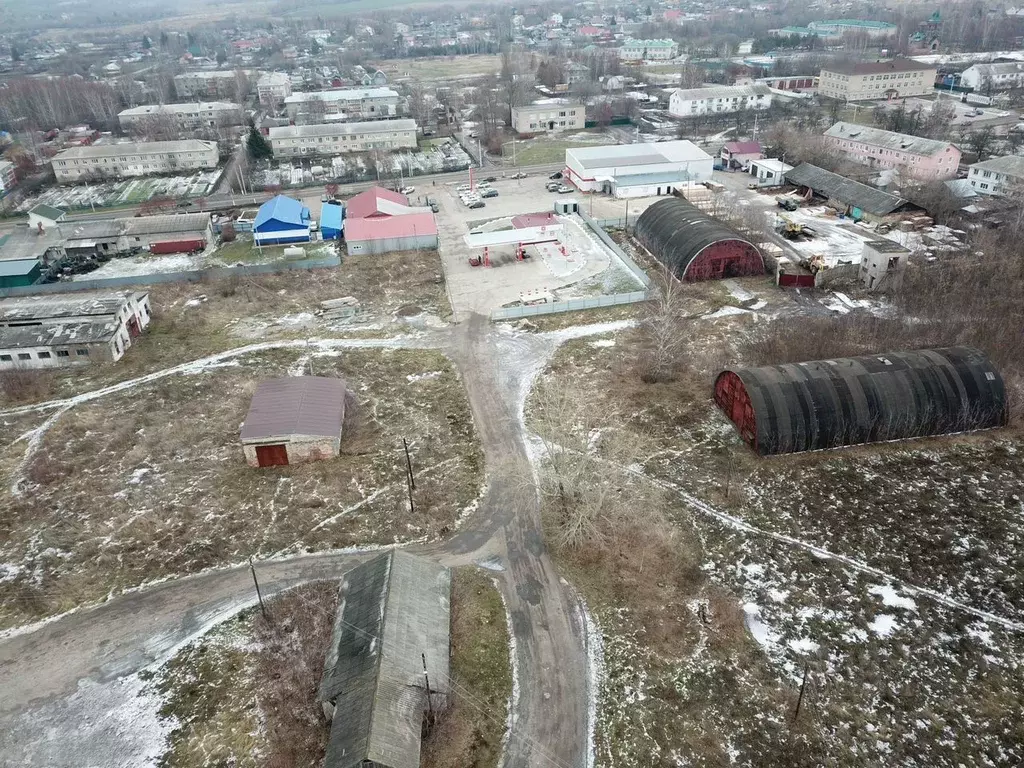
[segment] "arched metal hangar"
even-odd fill
[[[697,281],[762,274],[765,270],[764,260],[757,248],[723,223],[707,215],[683,198],[671,197],[653,204],[638,217],[635,229],[636,238],[656,258],[671,269],[676,278],[687,281]]]
[[[781,454],[1006,426],[1008,415],[1005,386],[1001,376],[984,353],[974,348],[953,347],[722,371],[714,385],[714,400],[738,429],[742,438],[760,455]]]

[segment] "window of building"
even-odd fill
[[[38,358],[43,359],[50,359],[51,357],[51,353],[47,351],[42,351],[38,353]]]
[[[90,351],[86,348],[79,348],[77,349],[76,350],[76,355],[79,356],[88,356]]]
[[[59,358],[64,358],[69,357],[70,353],[66,350],[57,350],[56,355]]]
[[[29,353],[18,353],[17,358],[18,356],[18,360],[30,360],[31,358],[31,354]]]
[[[12,361],[12,356],[9,354],[0,354],[0,361],[4,362],[8,362]]]
[[[981,189],[987,189],[989,188],[989,184],[985,183],[981,183],[980,186]]]

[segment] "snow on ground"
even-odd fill
[[[187,254],[177,254],[164,256],[140,256],[125,258],[116,258],[109,261],[89,273],[76,275],[71,279],[78,281],[129,276],[137,276],[161,273],[196,270],[202,268],[202,258]]]
[[[789,241],[790,245],[809,259],[814,256],[821,256],[829,266],[847,263],[860,263],[864,242],[878,238],[875,234],[854,224],[851,219],[840,219],[834,215],[829,215],[833,210],[826,206],[811,206],[785,212],[772,210],[765,213],[773,223],[777,217],[783,215],[797,223],[802,224],[816,231],[817,235],[809,239]]]

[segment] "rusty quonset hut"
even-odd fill
[[[954,347],[724,371],[715,379],[714,400],[737,427],[743,439],[762,456],[998,427],[1007,424],[1006,394],[1003,379],[984,353],[974,348]]]
[[[653,204],[638,217],[635,229],[636,238],[656,258],[671,269],[676,278],[687,281],[697,281],[762,274],[765,270],[764,260],[757,248],[723,223],[707,215],[683,198],[671,197]]]

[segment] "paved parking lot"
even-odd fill
[[[424,194],[434,197],[440,206],[438,217],[441,256],[455,315],[459,320],[474,312],[484,314],[519,299],[523,293],[552,291],[598,275],[613,266],[611,255],[579,217],[563,217],[565,254],[555,245],[529,246],[527,252],[531,257],[523,261],[516,261],[513,246],[494,248],[490,253],[491,266],[470,267],[469,257],[482,255],[481,249],[468,247],[463,238],[472,227],[521,214],[552,212],[555,199],[573,198],[579,201],[582,210],[598,218],[623,217],[626,211],[626,202],[598,195],[548,193],[545,188],[548,178],[544,175],[519,180],[499,179],[491,184],[499,193],[499,197],[485,199],[485,209],[470,209],[462,203],[455,188],[459,182],[418,189],[413,197]],[[631,219],[659,198],[629,200],[629,214]],[[499,227],[509,222],[497,222],[488,228]]]

